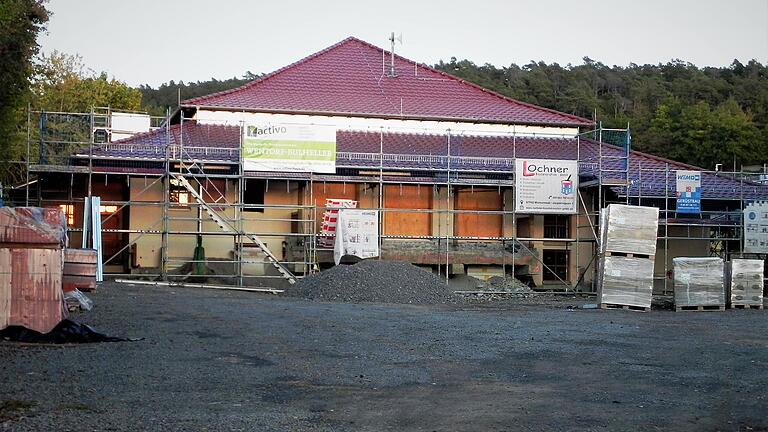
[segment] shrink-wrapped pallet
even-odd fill
[[[654,261],[646,258],[635,258],[619,256],[604,256],[600,262],[600,280],[598,286],[598,303],[604,304],[634,306],[646,308],[651,308],[653,283]]]
[[[683,257],[673,258],[675,307],[698,306],[725,306],[724,274],[724,264],[722,258],[712,257],[699,257],[695,258]]]
[[[605,215],[601,218],[604,225],[601,229],[601,235],[604,240],[601,244],[602,252],[617,252],[636,255],[646,255],[650,257],[655,256],[657,241],[659,210],[655,207],[648,207],[611,204],[604,210]]]
[[[730,301],[732,305],[738,305],[763,306],[763,295],[764,261],[751,259],[732,259],[727,266],[727,278],[730,295]]]

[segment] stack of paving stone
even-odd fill
[[[598,303],[601,308],[613,308],[650,311],[653,287],[653,278],[658,228],[658,208],[612,204],[601,211],[600,224],[600,254],[598,264]]]
[[[732,259],[726,268],[727,274],[726,281],[728,282],[730,305],[731,308],[748,308],[763,309],[764,273],[764,261],[756,259]]]
[[[724,263],[722,259],[717,257],[678,257],[673,259],[674,279],[674,288],[675,310],[680,311],[724,310],[726,304],[724,278]]]

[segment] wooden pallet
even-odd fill
[[[634,311],[643,312],[647,312],[651,310],[651,307],[646,307],[630,305],[626,305],[606,303],[601,303],[597,306],[601,309],[617,309]]]
[[[675,309],[676,312],[685,311],[725,311],[725,305],[709,305],[687,306],[677,306],[676,304]]]
[[[627,253],[621,252],[617,252],[607,251],[603,254],[608,257],[623,257],[634,258],[651,259],[651,256],[646,254]]]
[[[764,306],[762,304],[760,305],[737,304],[731,304],[728,309],[750,309],[763,310]]]

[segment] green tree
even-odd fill
[[[32,87],[33,99],[33,107],[39,110],[69,112],[89,112],[92,106],[103,107],[109,107],[119,110],[139,110],[141,106],[141,91],[113,78],[109,78],[105,71],[98,74],[84,66],[80,57],[54,51],[49,55],[43,55],[37,65]]]
[[[181,81],[177,83],[173,81],[162,84],[155,89],[148,85],[140,85],[139,88],[142,94],[142,108],[154,115],[164,115],[168,107],[173,107],[177,106],[179,97],[183,100],[231,89],[245,84],[258,78],[260,76],[249,71],[240,78],[234,77],[229,79],[221,80],[212,79],[208,81],[200,81],[186,84]]]
[[[37,38],[38,34],[43,31],[50,15],[46,9],[44,0],[3,0],[0,5],[0,151],[3,155],[0,171],[0,182],[7,184],[20,180],[21,166],[9,162],[21,160],[24,144],[23,127],[25,123],[25,111],[29,95],[29,80],[33,72],[33,59],[39,49]]]
[[[628,123],[633,131],[633,148],[708,168],[719,162],[731,167],[735,158],[737,165],[760,164],[768,162],[768,68],[753,59],[746,64],[735,61],[727,67],[701,67],[679,60],[653,65],[608,66],[585,56],[582,64],[561,66],[556,63],[533,62],[520,66],[514,64],[500,68],[487,64],[479,66],[468,60],[451,59],[434,65],[438,69],[516,99],[592,119],[607,127],[626,127]]]
[[[686,105],[680,98],[666,101],[658,106],[648,131],[644,135],[644,143],[649,151],[709,169],[713,169],[716,164],[722,164],[729,170],[735,163],[737,170],[744,164],[760,163],[765,154],[765,141],[761,139],[761,131],[754,123],[748,114],[744,112],[734,99],[728,99],[713,109],[704,100],[692,105]]]

